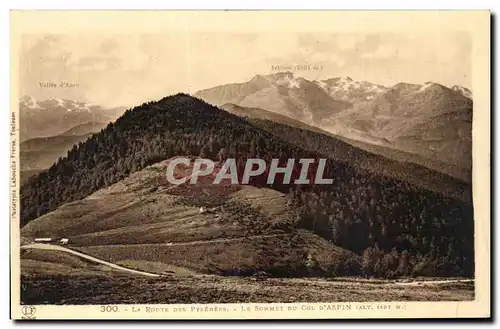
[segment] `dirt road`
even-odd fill
[[[102,260],[88,255],[77,251],[60,246],[56,245],[46,244],[31,244],[27,245],[21,246],[21,249],[33,249],[50,250],[66,252],[99,264],[105,265],[118,270],[130,273],[152,277],[159,277],[160,275],[152,273],[130,269],[119,265]]]
[[[133,246],[145,246],[143,247],[152,246],[157,246],[159,245],[167,247],[174,246],[188,246],[193,245],[208,244],[229,242],[233,242],[246,240],[250,240],[262,238],[268,238],[285,236],[289,236],[289,233],[274,233],[276,234],[255,235],[240,237],[219,238],[207,240],[200,240],[185,242],[178,242],[160,243],[162,244],[154,243],[147,243],[133,244]],[[93,245],[87,247],[90,247],[116,246],[120,244],[108,244],[104,245]]]
[[[475,281],[472,279],[455,279],[451,280],[424,280],[420,281],[404,282],[394,282],[395,285],[414,286],[418,286],[434,284],[439,284],[460,283],[472,283]]]
[[[141,275],[152,277],[157,277],[161,276],[158,274],[135,270],[102,260],[84,253],[79,252],[74,250],[57,245],[45,244],[39,244],[36,243],[32,244],[21,246],[21,249],[31,249],[52,250],[66,252],[97,263],[108,266],[115,269],[126,272]],[[375,283],[378,284],[383,284],[405,286],[439,285],[441,284],[460,283],[473,283],[474,279],[454,279],[450,280],[426,280],[406,282],[390,281],[386,283]],[[255,236],[251,237],[225,238],[219,239],[187,242],[183,243],[173,243],[163,244],[166,246],[171,246],[188,245],[208,243],[214,243],[227,242],[244,239],[250,239],[258,237],[263,237],[265,236]],[[362,282],[351,281],[348,283],[353,284],[370,283],[370,281]],[[333,284],[337,283],[342,284],[342,279],[337,282],[324,282],[329,284]],[[267,235],[266,237],[285,235],[283,234],[273,234],[271,235]]]

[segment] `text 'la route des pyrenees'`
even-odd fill
[[[373,304],[369,303],[361,304],[348,304],[327,303],[323,304],[279,305],[255,305],[251,306],[247,305],[231,306],[201,306],[197,305],[187,306],[135,306],[115,307],[109,310],[102,306],[101,309],[102,312],[117,312],[121,311],[137,313],[137,312],[156,313],[163,313],[161,312],[172,313],[199,312],[232,312],[236,311],[241,312],[280,312],[289,311],[293,312],[300,311],[349,311],[353,310],[360,311],[371,311],[376,310],[380,311],[399,310],[404,310],[408,306],[404,303],[393,305],[386,303],[380,303]]]

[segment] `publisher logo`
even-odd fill
[[[34,316],[36,312],[36,308],[33,306],[24,306],[21,308],[21,312],[23,315],[22,319],[34,319]]]

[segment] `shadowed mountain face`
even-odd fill
[[[126,108],[118,108],[106,109],[96,105],[92,105],[81,102],[63,99],[53,99],[38,101],[31,97],[26,96],[21,98],[19,102],[20,110],[20,132],[21,142],[20,146],[21,182],[23,183],[35,174],[48,168],[61,157],[65,156],[74,145],[84,141],[91,135],[99,131],[122,114]]]
[[[443,172],[469,182],[471,174],[472,124],[472,95],[467,88],[454,85],[452,89],[430,82],[423,85],[400,83],[390,88],[363,81],[355,81],[348,77],[334,78],[321,81],[312,81],[294,77],[292,73],[286,72],[263,76],[257,76],[246,83],[225,85],[197,92],[195,96],[217,105],[223,105],[229,103],[248,108],[256,108],[281,114],[346,138],[360,142],[401,151],[444,164],[428,167],[434,170],[438,168]],[[420,164],[429,162],[425,160],[416,162]]]
[[[373,143],[415,154],[431,159],[437,160],[459,168],[468,169],[469,173],[457,177],[469,182],[472,158],[472,101],[451,89],[435,83],[428,83],[423,85],[401,84],[396,85],[370,102],[356,104],[353,108],[338,115],[331,121],[334,125],[342,127],[338,133],[352,139],[362,140],[363,133]],[[456,176],[457,172],[453,171],[448,173]]]
[[[470,185],[441,172],[451,171],[455,169],[433,160],[425,160],[414,155],[396,150],[358,142],[334,135],[318,128],[279,114],[255,108],[246,108],[232,104],[225,104],[222,108],[231,113],[246,118],[250,123],[283,139],[291,144],[296,145],[304,149],[311,150],[335,159],[346,162],[357,168],[385,176],[407,181],[418,186],[450,196],[468,201],[472,200]]]
[[[250,107],[261,108],[270,111],[289,116],[307,123],[314,123],[319,124],[324,118],[328,118],[333,114],[344,110],[350,107],[350,103],[342,100],[333,99],[325,90],[316,83],[302,78],[295,78],[291,72],[284,72],[271,75],[257,75],[248,82],[240,84],[232,84],[200,91],[195,94],[195,96],[215,105],[222,105],[227,103],[231,103],[246,107]]]
[[[114,120],[124,112],[125,108],[120,107],[107,109],[97,105],[92,105],[76,101],[64,99],[52,99],[40,101],[28,96],[24,96],[19,100],[20,126],[20,135],[21,141],[42,137],[50,137],[62,134],[73,127],[85,124],[92,125],[94,124],[107,123]],[[86,133],[79,133],[80,136]]]
[[[89,123],[80,124],[71,128],[67,130],[60,135],[65,136],[81,136],[88,135],[94,133],[95,133],[106,127],[108,123],[94,122],[87,122]]]
[[[85,135],[75,136],[64,136],[64,135],[42,138],[36,138],[25,141],[20,144],[20,149],[21,171],[43,170],[48,168],[61,157],[64,157],[67,153],[74,145],[86,140],[89,136],[89,134]]]
[[[257,228],[251,223],[259,223],[261,231],[251,231],[268,240],[267,247],[291,239],[282,250],[305,250],[301,230],[312,232],[322,239],[313,243],[334,245],[358,254],[369,250],[388,263],[376,269],[376,275],[406,275],[415,269],[415,275],[471,275],[473,271],[473,220],[472,204],[422,186],[411,180],[364,168],[369,164],[383,163],[387,160],[357,149],[341,141],[322,139],[325,135],[287,125],[275,126],[273,121],[257,122],[229,113],[188,95],[178,94],[158,101],[146,103],[129,110],[115,122],[70,150],[67,155],[45,171],[27,181],[21,188],[21,221],[26,233],[36,235],[48,227],[53,234],[78,236],[82,244],[106,244],[118,241],[130,241],[138,243],[158,243],[169,232],[171,239],[179,236],[168,212],[173,210],[178,224],[191,228],[198,225],[190,238],[197,247],[199,239],[206,239],[205,233],[227,232],[228,237],[219,236],[221,243],[241,242],[232,239],[244,230]],[[228,158],[236,158],[238,173],[244,168],[246,158],[262,158],[269,165],[270,159],[278,158],[282,167],[285,159],[326,158],[324,177],[332,178],[332,183],[325,185],[289,185],[280,183],[266,184],[268,171],[251,179],[247,186],[190,185],[172,189],[164,182],[164,165],[148,166],[176,156],[188,156],[214,159],[221,162]],[[244,206],[252,217],[242,224],[234,220],[225,222],[223,214],[208,218],[194,217],[199,206],[224,207],[236,200],[247,200]],[[225,260],[232,259],[231,250],[246,250],[253,237],[238,248],[212,248],[208,257],[223,255]],[[266,253],[277,252],[258,244],[244,260],[271,259]],[[300,262],[314,263],[307,254],[290,252],[290,262],[285,265],[286,273]],[[360,275],[360,259],[350,259],[347,275]],[[246,270],[238,264],[224,263],[224,273],[239,273]],[[141,250],[149,255],[162,253],[167,246],[159,245],[150,252],[145,252],[143,247],[127,251],[135,254]],[[176,252],[179,263],[201,252],[199,248],[190,253]],[[399,253],[413,265],[409,268],[398,266]],[[139,222],[147,232],[142,236],[136,234]],[[324,257],[337,252],[321,246]],[[196,256],[198,266],[207,267],[206,263]],[[265,269],[272,265],[261,264],[252,270]],[[286,234],[285,240],[276,238],[276,234]],[[315,177],[313,169],[308,171],[307,177]],[[267,217],[273,206],[280,208]],[[395,171],[404,170],[393,163]],[[309,272],[316,265],[306,265]],[[329,150],[321,144],[333,145]],[[292,176],[299,173],[294,166]],[[181,211],[187,211],[188,216],[182,216]],[[186,208],[178,207],[180,201]]]
[[[20,148],[21,182],[24,183],[27,179],[35,174],[48,168],[54,164],[58,159],[67,155],[67,152],[80,142],[84,142],[88,137],[106,127],[106,123],[86,123],[71,128],[59,135],[46,137],[35,138],[24,141],[20,144]]]

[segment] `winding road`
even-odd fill
[[[112,263],[102,260],[84,253],[79,252],[74,250],[57,245],[33,243],[31,244],[21,246],[21,249],[33,249],[48,250],[66,252],[99,264],[105,265],[118,270],[129,273],[151,277],[160,277],[161,275],[153,273],[131,269]],[[454,283],[473,283],[474,279],[455,279],[451,280],[426,280],[406,282],[387,282],[387,284],[393,284],[401,286],[411,286],[436,285]],[[195,241],[183,243],[178,243],[168,244],[168,246],[179,245],[197,244],[200,243],[215,242],[213,239],[208,241]],[[219,242],[226,241],[233,241],[236,239],[243,239],[241,238],[224,238],[220,239],[215,239]],[[268,235],[271,236],[278,236],[283,234]],[[342,283],[340,280],[338,283]]]
[[[38,244],[34,243],[36,244],[32,244],[21,246],[21,249],[32,249],[49,250],[66,252],[91,261],[97,263],[108,266],[115,269],[126,272],[134,274],[142,275],[152,277],[158,277],[161,275],[142,271],[135,270],[128,268],[112,263],[105,261],[83,253],[67,248],[61,246],[48,244]]]

